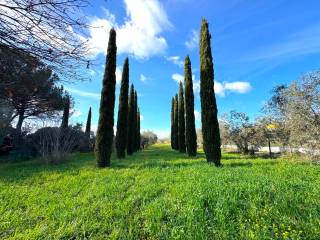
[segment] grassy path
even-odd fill
[[[243,159],[237,155],[223,154],[223,168],[218,169],[206,163],[203,154],[194,159],[170,150],[168,145],[156,145],[123,161],[113,160],[111,169],[96,169],[93,154],[75,154],[68,163],[57,166],[47,166],[32,162],[0,165],[0,239],[174,239],[320,239],[320,167],[284,160]]]

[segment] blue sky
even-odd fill
[[[270,96],[271,89],[278,84],[287,83],[298,78],[303,73],[317,69],[320,65],[320,20],[319,16],[320,2],[316,0],[229,0],[225,1],[215,0],[102,0],[93,1],[92,5],[84,10],[89,21],[94,27],[88,31],[88,41],[91,48],[90,57],[95,58],[95,63],[87,73],[90,77],[91,81],[67,85],[66,87],[75,99],[73,122],[85,122],[89,107],[93,107],[93,128],[97,126],[100,94],[109,30],[113,26],[117,31],[118,56],[117,61],[117,81],[121,81],[121,71],[124,58],[128,55],[130,64],[130,80],[135,86],[138,92],[142,118],[142,129],[155,131],[161,138],[169,134],[171,98],[178,90],[178,81],[183,78],[183,61],[186,54],[190,55],[194,77],[196,120],[197,127],[200,127],[199,70],[199,56],[198,41],[200,22],[203,17],[208,20],[212,39],[212,46],[215,69],[215,86],[219,115],[234,109],[245,112],[253,119],[260,114],[260,110],[264,103]],[[118,102],[117,98],[115,111],[116,121]],[[117,85],[117,97],[121,86]]]

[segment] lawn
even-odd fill
[[[113,159],[111,169],[96,169],[93,154],[74,154],[68,163],[54,166],[41,165],[36,161],[0,164],[0,239],[174,239],[320,239],[320,168],[306,163],[281,159],[247,159],[237,154],[223,154],[223,168],[217,168],[207,164],[202,152],[194,159],[173,151],[166,145],[156,145],[122,161]]]

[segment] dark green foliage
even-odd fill
[[[178,94],[176,94],[174,100],[174,134],[175,138],[174,147],[175,150],[179,150],[179,115],[178,98]]]
[[[189,156],[196,156],[197,150],[197,138],[195,126],[194,105],[194,98],[193,87],[192,76],[191,63],[188,55],[185,59],[184,74],[184,82],[185,104],[185,125],[186,129],[185,133],[186,145],[186,149]]]
[[[132,155],[134,151],[134,138],[133,136],[135,131],[134,124],[134,120],[135,116],[136,116],[134,111],[135,99],[135,93],[133,84],[132,83],[130,90],[129,104],[128,111],[128,121],[127,123],[128,127],[127,146],[127,153],[128,155]]]
[[[217,166],[221,165],[220,161],[221,157],[220,138],[219,126],[217,114],[218,113],[214,89],[214,74],[212,57],[210,40],[211,36],[209,32],[207,20],[203,19],[201,24],[200,43],[200,86],[201,108],[202,131],[203,137],[203,148],[208,162],[213,162]]]
[[[185,153],[186,152],[185,137],[185,124],[184,99],[183,86],[181,81],[179,87],[178,107],[178,116],[179,134],[179,150],[181,153]]]
[[[85,134],[87,138],[90,138],[91,126],[91,122],[92,110],[90,106],[89,110],[86,124]]]
[[[118,117],[117,124],[116,143],[116,147],[117,157],[120,159],[125,158],[126,152],[128,132],[127,134],[128,127],[127,129],[128,121],[128,102],[129,80],[129,63],[128,58],[126,58],[124,64],[122,73],[121,90],[120,88],[119,104]]]
[[[64,129],[68,127],[69,118],[70,106],[70,96],[68,95],[66,95],[64,99],[64,106],[62,119],[61,128]]]
[[[137,98],[137,93],[135,90],[134,99],[134,110],[133,127],[134,131],[133,132],[133,148],[135,153],[138,150],[137,143],[137,114],[138,109],[137,104],[138,104],[137,101],[138,101]]]
[[[105,167],[110,166],[110,160],[112,149],[114,134],[113,130],[114,122],[114,115],[115,93],[116,77],[115,73],[116,69],[116,55],[117,51],[116,40],[116,33],[114,29],[110,30],[109,38],[107,54],[106,59],[106,64],[101,95],[99,115],[98,127],[95,146],[95,153],[98,167]]]
[[[136,143],[136,148],[138,152],[140,150],[141,140],[140,125],[140,110],[138,107],[137,114],[137,133],[136,138],[137,136]]]
[[[174,126],[175,128],[174,121],[174,107],[175,101],[173,96],[171,104],[171,148],[174,149],[175,149],[175,131]]]

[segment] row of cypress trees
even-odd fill
[[[109,39],[106,60],[105,70],[103,80],[101,95],[98,125],[95,148],[95,153],[98,167],[106,167],[110,166],[110,161],[112,150],[114,134],[114,107],[115,103],[116,69],[116,57],[117,53],[116,38],[116,31],[112,28],[109,34]],[[123,67],[119,103],[117,127],[116,138],[115,142],[117,157],[120,158],[125,158],[126,154],[130,155],[139,150],[140,148],[140,112],[138,106],[138,101],[137,94],[132,84],[130,90],[130,96],[128,96],[129,90],[129,61],[126,57]]]
[[[209,29],[208,23],[204,18],[201,23],[200,38],[200,88],[201,110],[201,117],[203,141],[203,148],[208,162],[220,166],[221,157],[220,138],[217,107],[214,89],[214,69],[211,48],[211,36]],[[191,62],[189,56],[185,57],[184,72],[184,92],[183,90],[182,83],[179,84],[179,94],[172,98],[171,109],[171,147],[183,153],[187,152],[189,156],[195,156],[197,152],[197,148],[194,111],[194,98],[192,78]]]
[[[173,99],[172,97],[171,114],[171,144],[173,149],[178,150],[182,153],[186,153],[190,156],[196,156],[197,152],[197,139],[195,127],[194,104],[194,98],[192,76],[191,66],[191,62],[189,56],[186,56],[185,60],[184,69],[184,87],[180,81],[179,87],[179,91]]]

